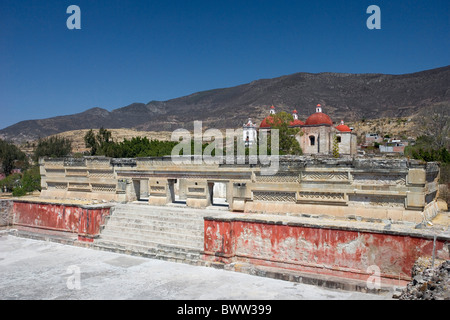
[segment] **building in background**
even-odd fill
[[[357,151],[357,138],[355,133],[342,120],[336,127],[330,117],[322,111],[322,107],[319,103],[316,107],[316,112],[309,116],[304,123],[299,119],[297,109],[292,112],[293,119],[290,123],[290,127],[296,127],[300,128],[300,132],[295,136],[302,149],[303,154],[310,155],[318,154],[327,155],[331,155],[336,144],[340,155],[354,155]],[[271,105],[269,115],[261,123],[258,130],[270,130],[274,121],[273,115],[276,115],[275,106]]]

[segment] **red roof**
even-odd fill
[[[331,118],[327,115],[321,112],[317,112],[308,117],[308,118],[305,123],[305,125],[318,125],[322,124],[333,125]]]
[[[291,126],[297,126],[304,125],[306,124],[302,121],[297,119],[292,121],[288,124]]]
[[[268,116],[261,122],[260,127],[261,128],[270,128],[274,123],[274,119],[272,116]],[[297,119],[298,120],[294,120],[289,123],[289,126],[298,126],[306,124],[302,121]]]
[[[351,130],[348,126],[344,124],[341,124],[337,126],[336,129],[342,132],[351,132]]]
[[[267,117],[261,122],[260,127],[263,128],[269,128],[274,124],[274,120],[273,116],[269,116]]]

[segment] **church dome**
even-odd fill
[[[330,117],[324,113],[322,111],[320,104],[318,104],[316,109],[316,113],[315,113],[308,117],[308,118],[305,123],[305,125],[323,125],[321,124],[329,125],[333,125],[333,123]]]
[[[273,115],[275,115],[276,114],[275,109],[276,108],[272,105],[270,108],[270,115],[268,116],[264,119],[263,120],[260,125],[260,128],[270,128],[274,123],[274,119]]]
[[[270,115],[271,116],[268,116],[264,119],[263,120],[260,125],[260,128],[270,128],[273,124],[274,126],[274,121],[275,121],[274,117]]]
[[[341,125],[339,125],[335,128],[341,132],[350,132],[352,131],[347,125],[346,126],[342,120],[340,124]]]
[[[292,126],[302,126],[306,124],[302,121],[297,119],[298,120],[295,120],[291,121],[289,125]]]
[[[273,121],[273,117],[269,116],[264,119],[263,120],[260,125],[261,128],[267,128],[272,126],[268,123],[272,123]]]
[[[331,125],[333,124],[331,118],[327,115],[323,113],[316,113],[314,114],[313,114],[306,120],[305,125],[319,125],[324,124]]]

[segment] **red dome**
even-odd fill
[[[344,124],[341,124],[337,126],[336,129],[342,132],[351,132],[351,130],[348,126]]]
[[[274,120],[273,116],[269,116],[267,117],[261,122],[260,127],[263,128],[269,128],[274,124]]]
[[[305,123],[305,125],[320,125],[322,124],[333,125],[331,118],[327,115],[321,112],[317,112],[308,117],[308,118]]]
[[[271,122],[270,119],[267,118],[271,118],[273,117],[268,117],[264,119],[263,119],[262,123],[261,121],[260,127],[264,128],[267,127],[271,127],[269,126],[271,125],[267,124]]]
[[[297,119],[292,121],[288,124],[291,126],[302,126],[306,124],[302,121]]]
[[[342,119],[340,125],[337,126],[336,129],[342,132],[351,132],[351,129],[346,125],[345,125],[343,120]]]

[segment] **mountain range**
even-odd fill
[[[378,74],[320,73],[297,73],[270,79],[262,79],[234,87],[204,91],[165,101],[151,101],[147,103],[135,103],[110,111],[100,108],[92,108],[80,113],[43,119],[22,121],[0,130],[0,138],[18,143],[29,141],[70,130],[106,128],[129,128],[148,131],[171,131],[179,128],[192,129],[194,120],[203,120],[203,128],[234,129],[240,127],[250,118],[257,124],[267,115],[272,104],[279,110],[290,112],[296,108],[301,120],[305,120],[309,115],[315,112],[315,106],[320,103],[324,111],[337,123],[341,120],[350,121],[388,117],[396,118],[413,116],[424,109],[437,103],[450,101],[450,66],[413,73],[400,75]]]

